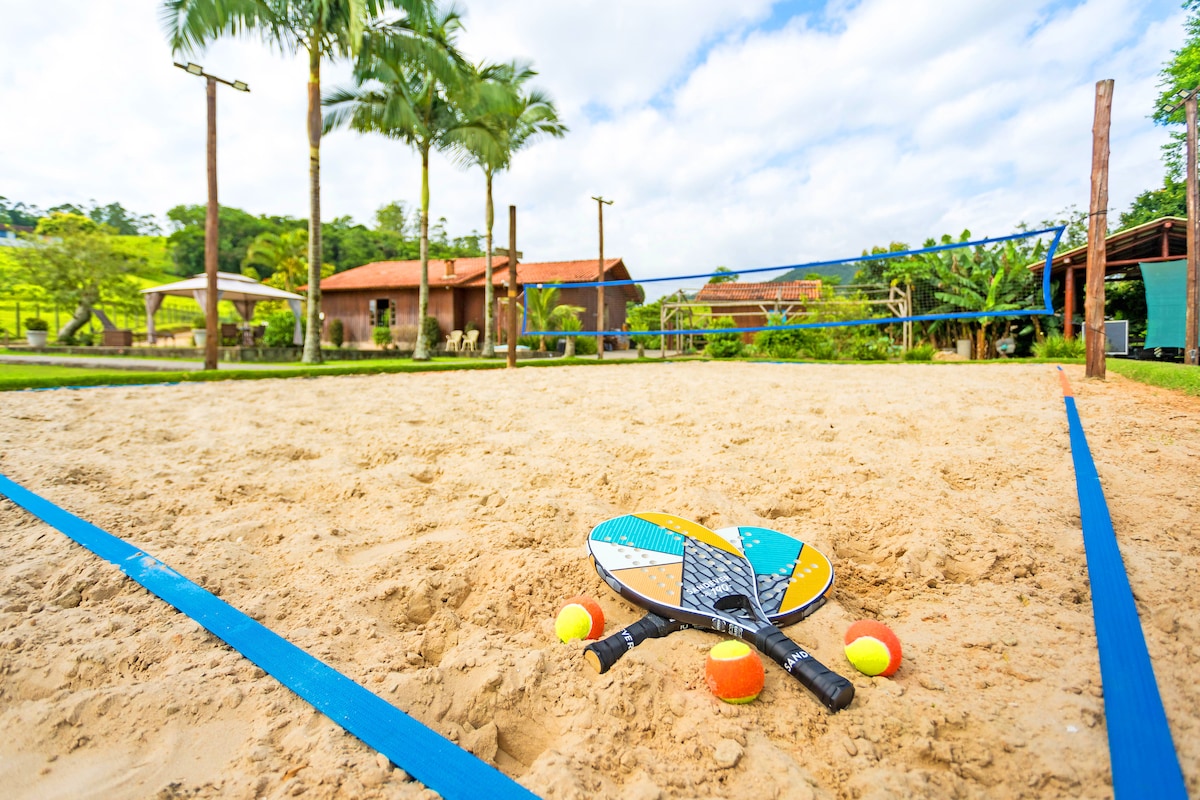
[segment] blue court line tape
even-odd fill
[[[1115,800],[1187,800],[1187,792],[1131,590],[1100,481],[1066,377],[1059,366],[1063,388],[1097,636],[1114,793]]]
[[[535,795],[494,768],[458,746],[159,561],[121,539],[77,517],[0,474],[0,494],[96,554],[121,568],[128,576],[214,634],[352,734],[448,800],[474,800],[481,797],[498,800],[537,800]]]

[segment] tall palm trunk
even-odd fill
[[[482,356],[488,359],[495,356],[493,332],[494,326],[494,305],[493,264],[492,260],[494,215],[493,194],[493,173],[492,169],[486,169],[486,240],[485,263],[485,329]]]
[[[320,88],[320,38],[318,29],[309,46],[309,60],[310,76],[308,86],[308,133],[310,148],[310,212],[309,225],[307,327],[305,332],[302,362],[310,364],[321,364],[320,337],[321,331],[320,308],[321,293],[320,284],[322,257],[320,202],[320,143],[322,127]]]
[[[424,144],[421,151],[422,164],[421,214],[420,221],[420,263],[421,269],[418,304],[418,329],[416,345],[413,355],[413,361],[430,361],[429,343],[425,341],[425,329],[424,320],[428,312],[428,243],[429,209],[429,146]]]

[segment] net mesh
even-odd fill
[[[612,337],[654,348],[666,346],[684,350],[698,338],[711,350],[714,339],[762,344],[765,351],[794,349],[819,358],[813,343],[826,342],[831,350],[845,350],[848,343],[872,339],[883,350],[909,349],[918,341],[944,344],[955,339],[996,338],[1020,319],[1053,314],[1049,265],[1065,229],[1059,226],[994,238],[972,239],[965,232],[957,241],[947,237],[918,249],[878,251],[851,258],[734,271],[722,268],[715,272],[641,280],[554,284],[555,289],[587,289],[667,282],[691,284],[642,307],[630,307],[625,328],[599,331],[577,322],[579,330],[537,325],[538,314],[531,315],[527,290],[524,335]],[[851,275],[849,280],[830,279],[830,274]]]

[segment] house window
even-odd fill
[[[372,327],[390,327],[393,322],[393,311],[389,299],[385,298],[369,300],[369,307]]]

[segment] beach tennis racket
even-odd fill
[[[777,626],[789,625],[804,619],[822,606],[834,578],[832,564],[820,551],[787,534],[754,525],[719,529],[714,532],[733,544],[747,556],[754,570],[759,600],[767,615],[767,619]],[[647,639],[662,637],[692,625],[648,612],[642,619],[600,641],[588,645],[584,651],[585,660],[602,675],[626,653]]]
[[[723,633],[748,642],[785,669],[834,713],[850,704],[854,694],[853,683],[824,666],[771,623],[759,599],[756,572],[745,554],[729,541],[702,525],[669,514],[648,513],[622,516],[599,524],[590,534],[587,542],[593,562],[602,578],[623,597],[663,618]]]

